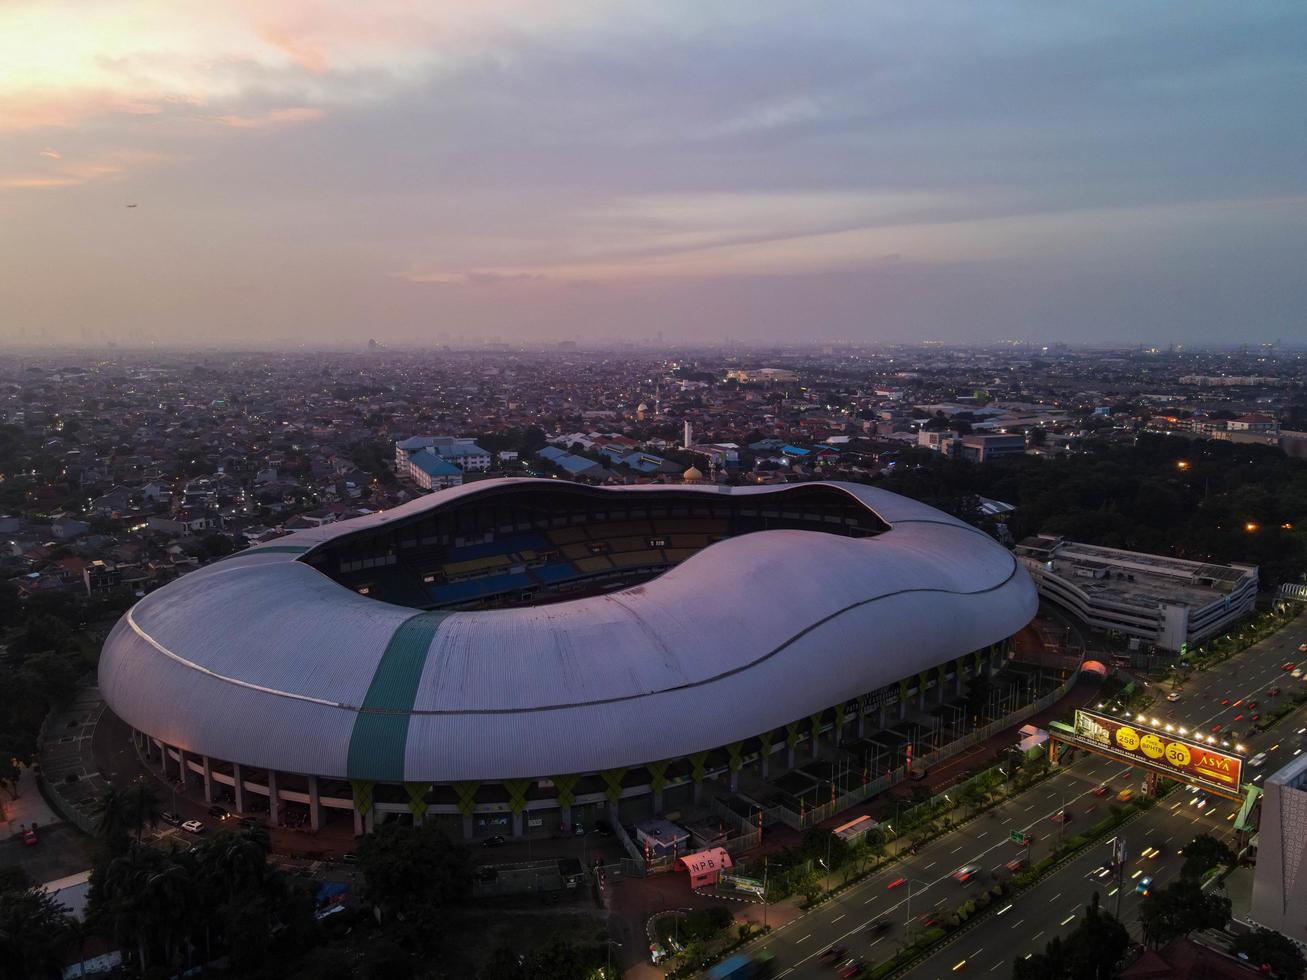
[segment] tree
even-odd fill
[[[62,976],[63,956],[77,932],[77,926],[65,907],[39,887],[32,886],[14,890],[0,891],[0,980],[14,980]]]
[[[1229,899],[1220,895],[1204,893],[1195,880],[1181,879],[1145,897],[1140,904],[1140,919],[1146,944],[1159,947],[1193,930],[1222,927],[1229,920],[1231,904]]]
[[[469,855],[466,848],[453,842],[437,827],[429,825],[415,827],[392,823],[383,826],[363,840],[358,851],[358,864],[363,873],[368,897],[386,913],[393,913],[420,908],[441,909],[453,904],[470,894],[472,877]]]
[[[1181,870],[1181,877],[1187,879],[1200,879],[1209,869],[1222,865],[1232,865],[1236,859],[1234,854],[1225,843],[1208,834],[1202,834],[1195,837],[1182,851],[1185,860]]]
[[[1013,980],[1110,980],[1130,943],[1129,933],[1122,924],[1100,907],[1098,894],[1094,893],[1085,917],[1072,933],[1064,938],[1056,937],[1046,945],[1044,952],[1014,962]]]
[[[128,829],[131,824],[131,805],[129,797],[125,791],[109,785],[102,793],[97,802],[98,813],[96,827],[97,835],[111,854],[117,854],[125,851],[129,840]]]
[[[1307,960],[1298,946],[1280,933],[1259,927],[1255,931],[1239,935],[1233,943],[1232,952],[1246,955],[1250,963],[1257,967],[1265,964],[1269,966],[1275,977],[1285,980],[1300,980],[1307,971]]]
[[[145,825],[149,824],[151,828],[156,827],[162,816],[161,803],[158,794],[153,785],[142,776],[138,776],[127,790],[127,815],[131,825],[135,829],[137,843],[141,841]]]

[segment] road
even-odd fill
[[[1032,790],[922,848],[917,855],[896,863],[773,934],[763,945],[776,956],[779,979],[833,976],[821,954],[834,944],[872,964],[884,960],[932,915],[949,911],[1008,873],[1004,863],[1022,856],[1025,848],[1009,842],[1009,831],[1019,830],[1033,835],[1030,858],[1033,862],[1048,854],[1062,829],[1050,819],[1065,806],[1074,817],[1064,832],[1072,834],[1100,818],[1111,798],[1093,796],[1094,788],[1107,781],[1115,791],[1128,785],[1139,790],[1143,777],[1114,761],[1078,752],[1072,763]],[[906,974],[919,980],[961,974],[1009,976],[1014,957],[1042,950],[1051,937],[1071,931],[1095,892],[1115,910],[1114,884],[1099,876],[1109,849],[1098,845],[996,913],[983,917],[980,927],[953,940]],[[1250,714],[1277,700],[1265,691],[1279,685],[1286,696],[1306,682],[1292,679],[1283,664],[1303,665],[1307,659],[1296,647],[1307,640],[1307,623],[1298,622],[1210,671],[1195,674],[1182,687],[1179,702],[1166,702],[1164,687],[1149,715],[1209,733],[1215,724],[1247,733]],[[1138,936],[1136,883],[1146,873],[1163,885],[1177,876],[1182,862],[1179,851],[1195,834],[1231,835],[1237,803],[1195,795],[1182,789],[1123,829],[1129,852],[1125,891],[1120,895],[1122,920]],[[1307,741],[1306,707],[1280,722],[1271,732],[1244,739],[1249,754],[1266,751],[1269,759],[1250,778],[1259,780],[1302,752]],[[952,873],[972,863],[981,870],[967,885],[956,882]],[[869,926],[890,922],[878,935]]]

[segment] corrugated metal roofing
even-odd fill
[[[537,607],[426,614],[359,596],[296,559],[318,545],[362,528],[377,527],[512,483],[561,481],[481,481],[418,499],[391,511],[300,532],[192,573],[142,600],[114,629],[101,656],[100,685],[111,708],[135,727],[195,752],[279,770],[400,781],[535,777],[640,764],[750,737],[1007,637],[1029,622],[1038,600],[1027,574],[1014,557],[982,533],[921,503],[859,484],[830,484],[858,499],[891,527],[880,536],[858,539],[797,529],[757,532],[718,542],[650,582],[607,595]],[[604,493],[754,494],[784,492],[786,487],[656,487],[607,488]]]

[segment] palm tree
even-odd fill
[[[128,791],[128,814],[136,832],[136,841],[140,843],[145,824],[156,827],[162,815],[161,803],[154,786],[142,777],[138,777],[132,784]]]
[[[111,853],[119,853],[124,850],[128,835],[130,803],[126,792],[109,785],[101,794],[97,802],[98,813],[96,831],[101,840],[105,842]]]

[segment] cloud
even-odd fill
[[[245,129],[266,129],[277,126],[315,121],[323,118],[327,115],[322,108],[303,106],[295,106],[268,110],[261,113],[249,115],[232,114],[213,117],[219,122],[231,127]]]
[[[61,158],[59,152],[49,147],[47,147],[38,152],[40,156],[46,157],[57,160]]]
[[[97,181],[120,178],[130,173],[167,163],[178,163],[182,158],[172,154],[127,148],[117,148],[103,151],[94,157],[71,157],[52,151],[42,151],[40,155],[58,161],[47,174],[0,173],[0,190],[43,190],[73,187]]]

